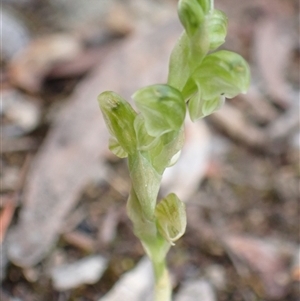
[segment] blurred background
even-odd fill
[[[177,0],[3,0],[1,5],[1,171],[0,236],[1,250],[0,273],[2,283],[0,293],[2,301],[82,301],[151,300],[151,268],[145,259],[141,245],[132,232],[132,226],[126,214],[126,200],[130,186],[126,162],[115,157],[107,149],[108,134],[95,98],[105,90],[113,90],[130,100],[132,93],[144,85],[166,82],[169,54],[182,29],[176,14]],[[186,123],[186,143],[178,164],[167,171],[163,181],[161,196],[173,190],[186,202],[188,222],[186,233],[169,252],[168,261],[173,281],[175,301],[266,301],[270,300],[300,301],[299,154],[300,149],[299,106],[299,72],[300,50],[299,27],[299,2],[295,0],[255,0],[251,1],[215,0],[215,7],[224,11],[229,17],[228,36],[221,48],[236,51],[250,63],[252,81],[248,94],[227,101],[221,110],[196,124]]]

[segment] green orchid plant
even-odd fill
[[[149,257],[153,264],[155,279],[155,301],[170,301],[172,288],[165,259],[170,247],[184,234],[186,226],[186,213],[184,204],[173,192],[158,202],[157,199],[163,174],[166,168],[176,163],[184,142],[184,121],[188,110],[191,120],[195,121],[211,114],[220,108],[224,102],[225,98],[232,98],[241,93],[246,93],[250,80],[250,74],[248,64],[239,54],[224,50],[214,51],[224,43],[227,32],[227,16],[222,12],[214,8],[213,0],[179,0],[178,7],[178,15],[184,29],[175,46],[170,56],[168,80],[166,84],[158,84],[145,87],[135,92],[132,97],[138,110],[134,110],[128,102],[116,93],[109,91],[104,92],[98,96],[99,105],[110,134],[109,148],[117,156],[121,158],[128,158],[128,166],[132,184],[127,204],[128,215],[132,222],[135,234],[140,240],[146,253]]]

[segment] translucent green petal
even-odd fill
[[[206,100],[202,98],[200,92],[197,92],[190,100],[188,103],[188,108],[190,117],[192,121],[195,121],[199,119],[207,116],[218,110],[223,105],[225,101],[225,97],[223,95],[219,95],[211,99]]]
[[[132,96],[145,121],[145,126],[149,135],[156,137],[172,131],[178,131],[181,127],[185,118],[186,108],[185,103],[180,92],[176,89],[168,85],[153,85],[139,90]]]
[[[145,124],[145,120],[140,113],[139,115],[137,115],[134,122],[134,126],[136,134],[137,140],[137,146],[139,151],[148,151],[153,148],[158,146],[159,142],[159,137],[156,137],[150,136],[146,130]]]
[[[210,44],[210,50],[213,50],[217,48],[225,42],[225,40],[227,33],[227,27],[228,19],[227,17],[222,11],[218,10],[213,10],[213,12],[209,19],[208,24],[208,28]]]
[[[192,121],[195,121],[199,119],[200,118],[204,117],[203,113],[202,108],[204,104],[204,100],[201,96],[201,91],[198,91],[192,96],[188,103],[188,108],[190,117]]]
[[[169,64],[168,84],[173,87],[181,91],[191,74],[190,70],[189,65],[190,50],[189,49],[190,41],[186,33],[183,32],[172,51]]]
[[[172,165],[172,160],[175,155],[182,149],[184,142],[184,130],[183,128],[178,132],[173,132],[167,133],[160,137],[161,143],[159,147],[155,148],[149,152],[150,158],[153,165],[156,170],[161,174],[164,172],[165,168],[170,167],[168,166]]]
[[[193,80],[201,86],[201,92],[202,96],[205,100],[212,99],[219,95],[223,95],[227,98],[232,98],[241,93],[246,93],[250,83],[250,71],[247,62],[239,55],[229,51],[222,50],[206,56],[199,68],[194,73],[192,76]]]
[[[225,97],[221,95],[222,96],[216,96],[215,98],[208,100],[204,101],[204,103],[202,108],[202,112],[203,116],[207,116],[218,110],[224,103],[225,101]]]
[[[118,141],[115,137],[111,136],[109,140],[109,147],[110,151],[118,157],[121,158],[125,158],[129,155],[128,154],[121,146]]]

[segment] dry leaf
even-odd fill
[[[265,87],[274,102],[284,107],[288,106],[291,101],[290,97],[291,89],[285,78],[285,70],[288,64],[288,59],[293,48],[293,44],[291,39],[292,35],[287,35],[282,29],[283,24],[276,22],[276,19],[270,17],[265,19],[257,24],[256,31],[254,37],[254,43],[256,59],[258,64],[259,70],[263,77]]]
[[[266,142],[266,138],[263,132],[256,126],[246,119],[242,112],[233,106],[225,102],[225,105],[218,111],[214,113],[208,117],[213,123],[217,125],[220,130],[225,132],[234,139],[241,141],[252,148],[256,148],[260,149],[265,147]]]
[[[241,236],[232,236],[225,236],[223,239],[224,244],[228,247],[233,256],[237,257],[241,262],[249,267],[251,271],[256,273],[259,278],[256,277],[256,281],[259,281],[262,286],[264,297],[273,300],[283,300],[282,298],[286,295],[288,282],[286,261],[283,256],[276,246],[267,241],[256,238]]]
[[[28,46],[14,56],[8,67],[9,75],[11,82],[17,86],[30,92],[37,92],[40,90],[43,79],[55,64],[72,60],[76,58],[82,52],[82,46],[80,41],[76,38],[70,35],[64,34],[52,34],[54,35],[45,36],[32,41]]]

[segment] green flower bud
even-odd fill
[[[230,98],[234,97],[240,93],[246,93],[250,82],[250,72],[247,62],[239,55],[229,51],[222,50],[209,55],[205,57],[201,65],[197,69],[189,80],[184,89],[183,94],[186,97],[191,97],[188,104],[188,108],[190,116],[193,121],[206,116],[212,113],[221,107],[225,100],[225,97]]]
[[[179,152],[183,146],[184,136],[183,126],[180,131],[176,131],[169,132],[157,137],[153,137],[148,134],[145,128],[145,123],[143,117],[140,115],[138,115],[135,120],[134,126],[135,128],[137,139],[138,149],[141,153],[151,164],[158,173],[161,174],[164,172],[165,168],[170,166],[175,163],[179,156]],[[176,153],[178,156],[176,157]]]
[[[103,115],[105,121],[111,135],[116,138],[119,144],[126,153],[134,153],[136,149],[136,138],[134,128],[134,120],[137,114],[136,113],[127,101],[114,92],[106,91],[99,95],[98,98],[99,105]]]
[[[204,17],[205,17],[205,13],[199,2],[196,0],[180,0],[178,4],[178,14],[181,22],[187,33],[190,37],[194,35],[197,31],[203,21]]]
[[[239,55],[229,51],[221,50],[207,56],[203,59],[202,63],[192,76],[193,80],[200,86],[201,92],[201,97],[206,100],[214,98],[219,95],[223,95],[227,98],[232,98],[241,93],[246,93],[250,83],[250,71],[247,62]]]
[[[197,0],[201,7],[205,15],[209,13],[211,10],[212,12],[213,6],[213,1],[215,0]]]
[[[186,219],[186,215],[185,204],[173,193],[171,193],[159,203],[157,205],[155,211],[155,215],[157,219],[158,230],[163,237],[172,245],[174,245],[174,242],[180,238],[185,232],[187,220]]]
[[[209,19],[208,23],[208,27],[210,44],[210,50],[213,50],[217,48],[225,42],[225,40],[227,33],[227,25],[228,21],[227,17],[222,11],[218,10],[213,10],[213,12]]]
[[[183,124],[186,111],[185,103],[180,92],[176,89],[168,85],[153,85],[139,90],[132,96],[145,121],[145,126],[149,135],[156,137],[172,131],[179,131]]]

